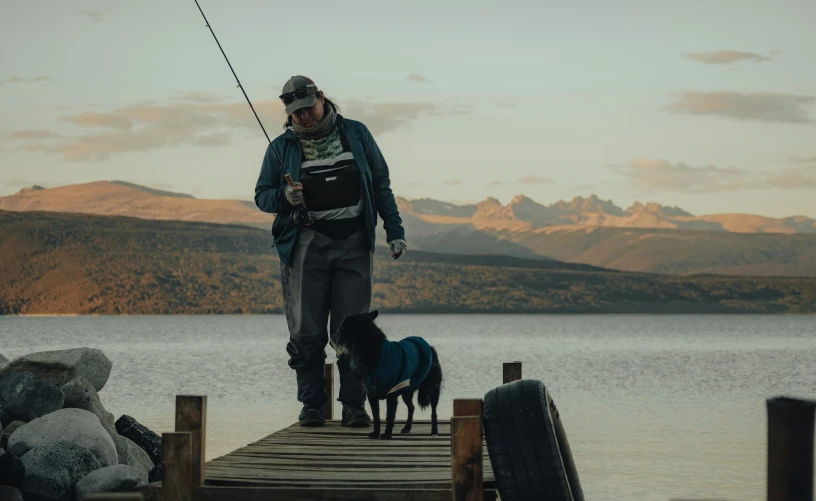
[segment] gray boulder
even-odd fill
[[[90,472],[100,469],[102,465],[90,451],[74,443],[62,441],[57,441],[33,449],[22,458],[25,468],[25,475],[20,490],[26,501],[75,501],[75,484]]]
[[[21,493],[16,488],[8,486],[0,486],[0,501],[24,501]]]
[[[146,482],[149,476],[150,471],[154,468],[154,464],[148,454],[139,446],[127,438],[117,435],[114,439],[118,456],[118,461],[120,465],[127,465],[133,468],[141,474]]]
[[[87,496],[91,494],[106,492],[115,492],[134,491],[139,487],[147,483],[147,479],[132,467],[125,465],[116,465],[106,467],[93,471],[81,479],[76,485],[76,500],[82,500]]]
[[[157,434],[138,422],[130,416],[126,415],[122,415],[115,423],[118,434],[129,439],[142,448],[148,454],[155,465],[162,461],[162,440]]]
[[[65,350],[39,352],[26,355],[13,360],[0,370],[0,377],[13,371],[27,371],[59,387],[64,385],[78,376],[83,376],[94,386],[95,391],[100,391],[106,383],[110,375],[112,363],[100,350],[85,347]]]
[[[102,426],[98,417],[88,411],[80,409],[62,409],[34,420],[15,431],[9,438],[8,451],[13,453],[19,457],[24,457],[29,450],[59,441],[71,442],[88,450],[94,455],[102,466],[118,465],[118,457],[115,445],[110,435]]]
[[[91,383],[82,376],[78,376],[70,381],[60,388],[65,397],[63,408],[76,408],[86,410],[92,413],[98,417],[103,427],[114,437],[118,435],[115,427],[113,414],[109,413],[102,404],[97,392]]]
[[[0,370],[8,364],[8,359],[1,354],[0,355]]]
[[[0,444],[3,448],[7,448],[8,439],[15,431],[27,423],[17,420],[10,423],[5,427],[3,433],[1,438],[0,436]]]
[[[6,419],[29,421],[58,410],[63,406],[64,396],[61,390],[52,384],[42,380],[29,372],[11,372],[0,377],[0,400]]]

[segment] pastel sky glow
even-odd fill
[[[626,207],[636,200],[678,205],[696,214],[739,212],[777,216],[816,215],[816,3],[811,0],[686,2],[622,0],[617,2],[471,1],[443,2],[420,0],[399,3],[370,0],[291,2],[198,0],[271,137],[281,133],[284,116],[277,94],[288,77],[301,73],[313,78],[347,117],[363,121],[372,130],[389,164],[395,194],[410,198],[428,197],[465,203],[493,196],[505,203],[520,192],[544,204],[592,193]],[[49,186],[115,179],[212,198],[252,199],[266,141],[193,1],[2,0],[0,77],[0,197],[36,183]]]

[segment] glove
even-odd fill
[[[301,183],[295,183],[295,186],[287,186],[285,193],[286,198],[289,202],[293,206],[302,204],[304,199]]]
[[[405,252],[407,248],[407,245],[404,239],[396,239],[395,240],[388,242],[392,254],[392,258],[396,260],[400,258]]]

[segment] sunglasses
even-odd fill
[[[283,94],[279,96],[284,105],[289,105],[297,99],[302,99],[308,95],[317,93],[316,85],[312,84],[308,84],[308,85],[300,87],[290,92]]]

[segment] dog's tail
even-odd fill
[[[432,365],[428,374],[418,389],[417,401],[421,409],[427,408],[433,402],[435,405],[438,402],[441,391],[442,375],[441,367],[437,353],[435,349],[431,346],[432,358]]]

